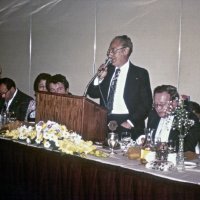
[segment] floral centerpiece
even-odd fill
[[[29,144],[32,143],[38,145],[43,145],[43,147],[48,148],[55,148],[64,153],[70,154],[74,154],[79,155],[84,157],[88,154],[89,154],[100,157],[107,157],[108,155],[102,151],[98,150],[92,141],[84,141],[80,135],[75,132],[71,131],[69,131],[65,125],[61,125],[57,123],[52,121],[48,121],[45,123],[44,121],[40,121],[34,126],[28,126],[28,127],[24,125],[19,127],[16,129],[10,131],[8,130],[4,133],[4,137],[8,137],[17,140],[22,140]]]
[[[194,120],[189,119],[189,112],[186,110],[183,100],[179,100],[178,104],[174,111],[172,111],[172,115],[174,116],[173,125],[172,123],[173,130],[178,130],[180,134],[180,135],[185,136],[188,134],[189,130],[194,124]]]
[[[172,126],[173,130],[178,130],[179,132],[179,147],[177,157],[177,167],[178,171],[184,171],[185,168],[184,163],[184,139],[185,137],[188,133],[190,129],[194,124],[194,120],[189,119],[189,113],[186,109],[183,100],[179,100],[178,103],[177,107],[175,109],[172,113],[174,116],[174,118]]]

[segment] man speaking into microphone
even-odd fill
[[[150,84],[149,75],[147,70],[134,65],[130,62],[129,58],[132,52],[133,47],[131,39],[125,35],[120,36],[116,36],[111,42],[107,54],[108,59],[106,63],[101,65],[98,70],[97,75],[98,75],[90,84],[88,88],[87,94],[92,98],[100,98],[100,105],[106,107],[108,111],[108,125],[110,121],[116,121],[118,125],[116,132],[120,134],[126,131],[131,132],[132,136],[134,140],[140,135],[142,134],[145,126],[145,120],[152,106],[152,93]]]

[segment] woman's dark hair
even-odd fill
[[[34,91],[37,92],[38,92],[38,87],[41,80],[46,80],[46,84],[51,77],[51,75],[47,73],[40,73],[36,78],[34,82]]]
[[[187,108],[190,112],[192,112],[200,114],[200,105],[196,102],[192,101],[188,101],[185,103]]]

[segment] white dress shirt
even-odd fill
[[[127,75],[129,69],[130,63],[129,59],[124,65],[120,67],[120,72],[118,78],[115,92],[114,97],[113,108],[111,112],[113,114],[129,114],[129,112],[125,103],[124,98],[124,91]],[[94,85],[96,85],[100,84],[103,80],[99,80],[99,79],[97,76],[94,81]],[[127,120],[127,121],[132,127],[134,126],[130,120]],[[113,73],[113,76],[110,82],[111,85],[111,83],[115,73]],[[114,69],[117,70],[117,67]],[[109,95],[109,90],[108,93]]]
[[[159,139],[158,138],[162,141],[160,142],[168,142],[169,134],[170,134],[170,130],[171,130],[174,117],[175,116],[169,116],[165,118],[161,118],[159,122],[159,123],[155,136],[155,141]]]
[[[129,61],[127,61],[124,65],[120,67],[120,71],[117,82],[116,89],[114,96],[113,109],[111,113],[114,114],[127,114],[129,113],[124,100],[124,91],[126,79],[129,67]],[[116,69],[114,70],[117,70],[117,66]],[[112,78],[111,81],[112,83]],[[114,77],[114,74],[113,75]]]

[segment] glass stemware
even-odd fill
[[[1,121],[2,125],[4,125],[8,123],[9,123],[9,114],[6,110],[5,112],[2,112],[1,115]]]
[[[8,122],[15,122],[16,120],[16,116],[15,112],[8,112]]]
[[[176,152],[176,144],[173,140],[169,140],[168,145],[168,153],[172,153]]]
[[[114,149],[118,144],[118,139],[119,141],[118,134],[116,133],[112,132],[108,134],[108,144],[111,150],[111,154],[110,152],[111,155],[115,154]]]
[[[121,135],[121,143],[123,148],[124,146],[123,150],[126,151],[129,143],[131,142],[131,133],[129,132],[122,132]]]

